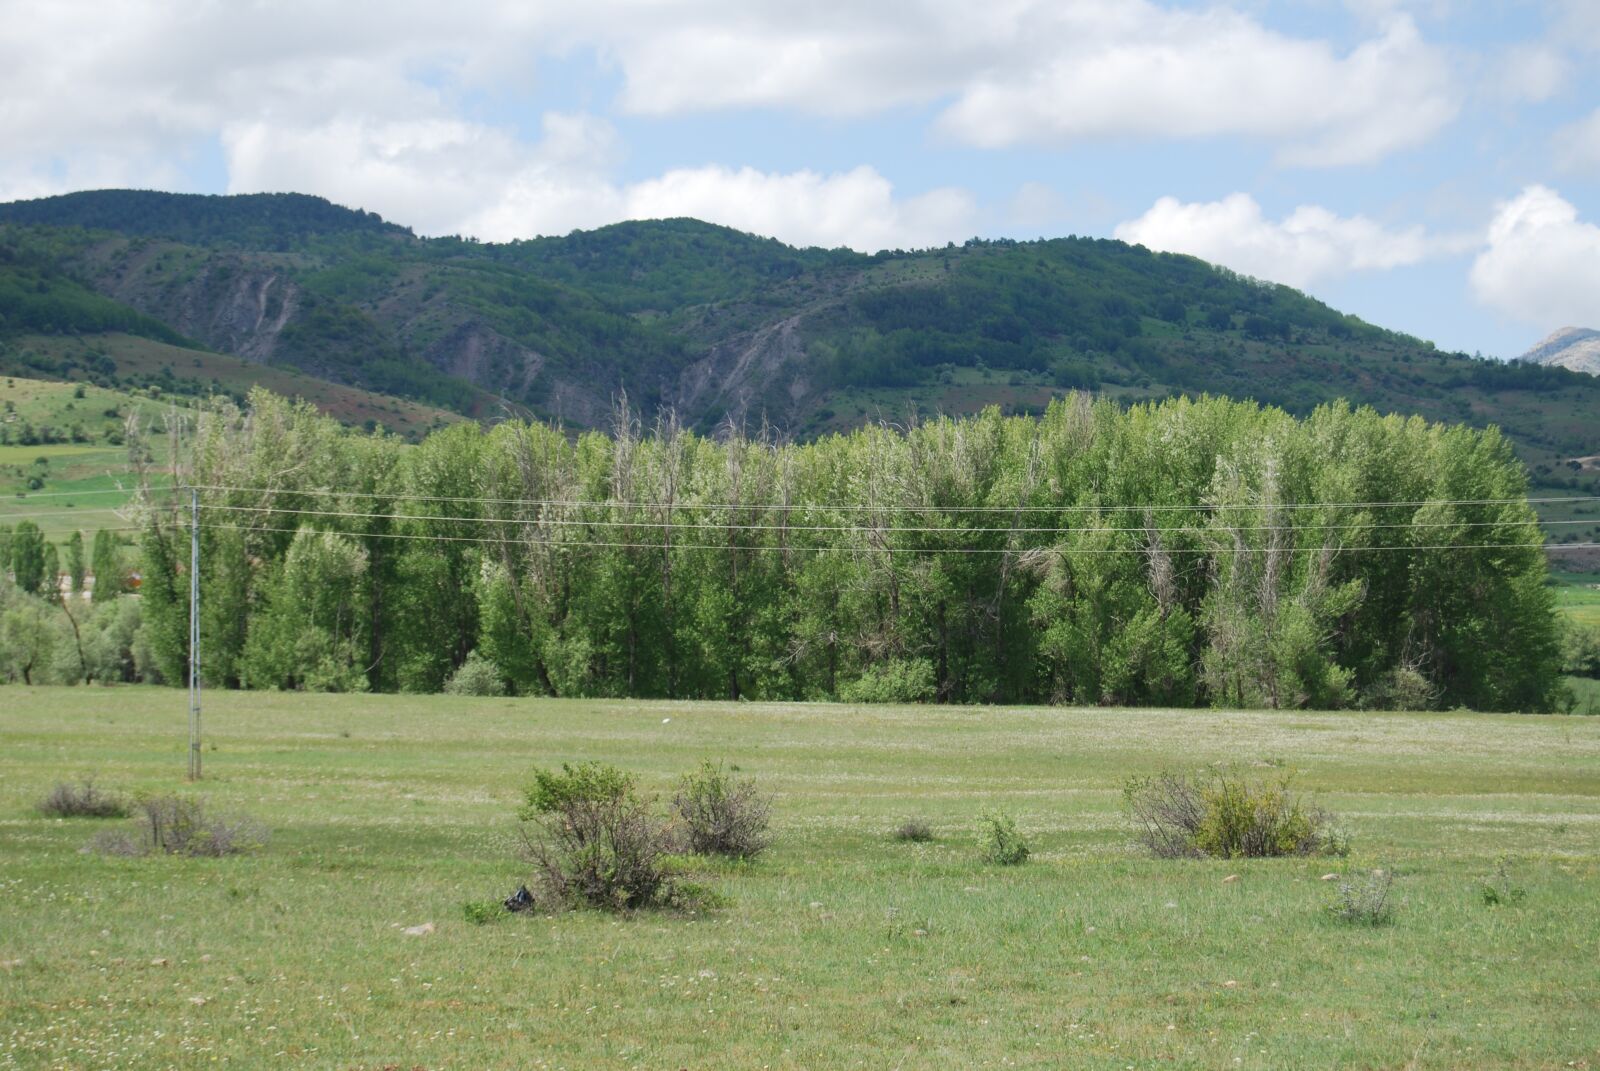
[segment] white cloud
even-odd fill
[[[1384,14],[1369,40],[1343,55],[1321,40],[1280,34],[1229,8],[1168,8],[1143,0],[999,0],[979,7],[961,0],[904,0],[891,4],[831,0],[789,5],[732,0],[553,0],[461,0],[446,6],[426,0],[185,4],[170,0],[58,0],[46,5],[0,0],[0,143],[11,166],[0,167],[0,181],[33,192],[38,177],[70,172],[88,152],[119,158],[131,178],[161,178],[160,160],[209,146],[225,127],[237,139],[254,127],[306,129],[352,123],[365,130],[420,121],[462,121],[470,92],[520,96],[537,83],[542,62],[553,53],[592,49],[620,74],[619,108],[640,115],[674,115],[717,109],[770,108],[825,115],[854,115],[949,102],[940,129],[969,145],[1058,144],[1106,136],[1167,137],[1253,136],[1277,143],[1285,162],[1318,165],[1369,161],[1427,139],[1455,114],[1457,93],[1439,52],[1422,41],[1408,15]]]
[[[1475,259],[1470,276],[1473,292],[1482,303],[1543,330],[1565,325],[1592,326],[1600,310],[1600,226],[1579,219],[1577,209],[1550,188],[1536,185],[1525,188],[1517,198],[1500,205],[1488,231],[1488,247]]]
[[[943,188],[902,200],[895,199],[891,183],[871,167],[862,166],[846,172],[825,176],[808,170],[785,174],[768,174],[747,167],[737,171],[715,166],[674,171],[627,188],[629,218],[656,218],[684,215],[711,220],[799,245],[846,246],[869,251],[893,247],[924,247],[966,236],[976,210],[971,194],[954,188]]]
[[[1025,143],[1062,144],[1090,138],[1254,136],[1279,141],[1281,162],[1306,166],[1361,165],[1424,142],[1455,117],[1460,105],[1445,60],[1424,42],[1408,16],[1391,17],[1382,33],[1341,58],[1325,42],[1291,38],[1269,31],[1245,16],[1222,9],[1195,13],[1130,3],[1114,19],[1098,7],[1075,4],[1051,21],[1041,36],[1054,46],[1048,56],[983,73],[968,84],[939,123],[948,134],[975,146],[998,147]]]
[[[1419,226],[1400,231],[1390,230],[1362,216],[1340,217],[1318,206],[1300,206],[1278,223],[1268,219],[1252,196],[1236,192],[1217,202],[1183,203],[1172,197],[1161,198],[1141,217],[1117,226],[1116,237],[1154,250],[1187,253],[1252,276],[1299,287],[1357,271],[1390,269],[1420,262],[1438,248]]]

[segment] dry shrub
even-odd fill
[[[935,834],[929,822],[920,818],[911,818],[901,823],[893,832],[893,838],[898,841],[909,843],[927,843],[935,840]]]
[[[684,776],[672,802],[673,813],[683,823],[688,850],[699,855],[719,855],[731,858],[750,859],[761,853],[769,844],[770,799],[758,791],[753,779],[735,779],[723,771],[721,765],[705,761],[697,771]]]
[[[103,791],[94,784],[92,779],[86,778],[77,785],[60,782],[37,804],[38,811],[45,816],[65,817],[124,818],[130,813],[127,800],[119,794]]]
[[[533,826],[524,834],[530,862],[534,865],[534,895],[543,907],[586,906],[618,911],[673,905],[675,891],[668,865],[673,841],[665,821],[652,813],[648,802],[638,797],[633,778],[612,766],[592,762],[563,766],[560,772],[538,771],[518,815]]]
[[[199,799],[168,795],[141,799],[138,804],[139,816],[137,835],[125,832],[108,832],[96,838],[91,847],[102,854],[128,856],[147,854],[153,852],[200,857],[221,857],[257,850],[266,844],[269,834],[260,822],[248,816],[221,816],[207,813],[205,802]]]
[[[1356,925],[1380,926],[1389,924],[1394,920],[1395,904],[1392,894],[1394,875],[1388,868],[1373,871],[1362,878],[1346,878],[1338,884],[1334,903],[1329,906],[1329,913],[1339,921]]]
[[[1233,769],[1217,769],[1200,778],[1166,772],[1154,777],[1129,779],[1124,790],[1124,800],[1146,846],[1159,858],[1206,857],[1233,858],[1345,853],[1348,847],[1327,811],[1304,804],[1291,790],[1287,775],[1255,782]]]

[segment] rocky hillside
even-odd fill
[[[1520,357],[1519,360],[1539,365],[1563,367],[1575,371],[1600,376],[1600,331],[1574,327],[1565,327],[1553,333]]]

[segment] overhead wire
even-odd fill
[[[905,525],[867,526],[740,522],[693,522],[571,517],[503,517],[428,515],[329,510],[306,510],[289,507],[237,505],[201,502],[201,510],[357,520],[383,520],[457,524],[502,524],[525,527],[606,527],[673,531],[753,531],[841,533],[889,532],[915,534],[1060,534],[1072,532],[1141,533],[1152,531],[1179,534],[1214,532],[1219,528],[1195,526],[1179,527],[1144,526],[1115,528],[1052,526],[979,527],[948,527]],[[1369,530],[1497,527],[1525,522],[1516,519],[1488,521],[1363,522],[1354,520],[1331,523],[1269,525],[1222,525],[1222,530],[1248,532]],[[1545,522],[1566,525],[1591,523],[1590,518]],[[771,513],[782,508],[753,506],[753,510]],[[690,504],[678,508],[687,514],[696,508]]]
[[[597,548],[655,550],[695,550],[804,553],[815,552],[880,552],[885,549],[908,554],[1020,554],[1032,551],[1057,551],[1063,548],[1049,546],[990,548],[966,547],[882,547],[834,545],[750,545],[564,540],[537,541],[547,549]],[[1558,544],[1505,542],[1474,544],[1451,543],[1441,544],[1335,547],[1339,553],[1392,551],[1409,552],[1440,550],[1473,551],[1499,549],[1579,549],[1600,547],[1600,543]],[[347,532],[320,530],[359,539],[363,538],[508,545],[520,542],[506,537],[397,532]],[[1288,553],[1305,548],[1288,547],[1162,548],[1166,554]],[[208,523],[201,522],[200,529],[296,534],[303,528]],[[1073,554],[1113,554],[1142,553],[1145,549],[1136,547],[1074,548]],[[190,523],[180,520],[175,526],[187,530]]]
[[[192,491],[244,494],[299,495],[317,497],[380,499],[389,501],[572,508],[601,508],[667,509],[686,508],[740,510],[753,508],[866,512],[896,510],[930,513],[1087,513],[1141,511],[1200,511],[1260,509],[1267,503],[1081,505],[939,505],[836,503],[761,504],[689,501],[685,502],[520,498],[493,498],[474,496],[449,496],[319,489],[262,488],[225,485],[192,485]],[[1270,504],[1276,509],[1379,508],[1480,505],[1549,504],[1570,504],[1600,502],[1600,495],[1584,496],[1393,500]]]

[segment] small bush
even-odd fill
[[[1376,926],[1387,925],[1393,921],[1395,909],[1392,893],[1394,878],[1391,869],[1374,870],[1363,878],[1342,880],[1337,887],[1335,902],[1327,909],[1335,919],[1349,924]]]
[[[985,817],[982,828],[983,855],[986,861],[997,865],[1012,866],[1025,862],[1031,854],[1031,849],[1023,835],[1018,831],[1014,819],[1007,815],[1000,814]]]
[[[494,901],[467,901],[462,904],[462,911],[465,921],[473,925],[486,925],[499,919],[507,910],[502,904]]]
[[[45,816],[65,817],[126,818],[130,812],[128,801],[121,795],[104,791],[98,788],[91,779],[84,779],[78,786],[60,781],[37,805],[38,811]]]
[[[935,675],[932,663],[925,659],[897,659],[869,667],[860,678],[845,683],[840,687],[839,698],[848,703],[924,703],[932,700],[936,693]]]
[[[543,906],[586,906],[616,911],[673,905],[674,886],[666,862],[672,846],[669,829],[637,794],[632,777],[608,765],[593,762],[563,766],[560,772],[538,771],[518,815],[535,826],[525,840],[534,869],[535,897]]]
[[[189,856],[220,857],[257,850],[266,844],[269,834],[261,823],[247,816],[219,816],[208,814],[204,802],[198,799],[169,795],[145,798],[138,801],[139,820],[135,832],[108,832],[96,838],[91,847],[102,854],[130,856],[155,852]]]
[[[688,849],[696,854],[748,859],[760,854],[769,844],[770,799],[757,790],[753,779],[736,779],[723,772],[721,766],[707,761],[695,772],[684,776],[672,802],[673,813],[684,823]]]
[[[1527,897],[1527,891],[1515,882],[1510,873],[1510,862],[1506,857],[1497,860],[1495,871],[1490,875],[1480,880],[1477,886],[1480,898],[1485,906],[1509,906],[1519,904]]]
[[[912,818],[901,823],[893,832],[893,838],[899,842],[920,843],[927,843],[935,840],[935,835],[931,826],[926,820],[919,818]]]
[[[1256,782],[1233,770],[1223,769],[1203,780],[1166,772],[1152,778],[1131,778],[1124,787],[1124,800],[1146,846],[1159,858],[1206,857],[1234,858],[1347,853],[1348,837],[1335,827],[1331,816],[1319,808],[1305,806],[1291,791],[1288,776]]]
[[[474,651],[470,652],[464,662],[444,684],[443,691],[447,694],[461,696],[502,696],[506,693],[505,683],[499,670],[493,662]]]

